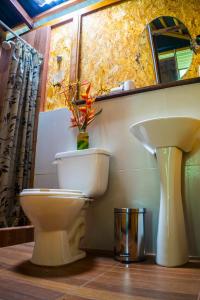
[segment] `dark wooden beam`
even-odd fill
[[[7,0],[17,12],[20,16],[22,19],[30,29],[33,28],[33,21],[31,17],[29,16],[25,10],[17,0]]]
[[[82,16],[78,15],[73,18],[73,28],[72,45],[71,50],[70,67],[71,65],[70,72],[70,82],[74,82],[78,81],[79,77],[79,69],[80,51],[80,44],[81,26],[81,17]]]
[[[94,12],[109,6],[111,6],[126,0],[104,0],[93,4],[73,12],[65,15],[61,17],[57,18],[45,23],[38,27],[36,29],[47,26],[51,26],[53,28],[60,26],[65,23],[70,21],[73,20],[74,17],[78,15],[80,16],[84,16],[91,13],[95,13]],[[36,21],[35,17],[34,19],[34,23]]]
[[[176,26],[179,26],[179,23],[177,19],[175,18],[173,18],[173,20]],[[182,29],[179,29],[179,33],[182,34],[183,34]]]
[[[187,40],[190,41],[191,39],[191,37],[187,34],[184,35],[184,34],[170,32],[166,33],[163,33],[159,35],[173,37],[179,39]]]
[[[12,55],[10,51],[3,49],[0,45],[0,57],[1,55],[0,64],[0,101],[0,112],[3,108],[4,102],[4,98],[6,94],[6,90],[9,74],[9,69]],[[1,240],[1,236],[0,238]]]
[[[122,97],[144,93],[152,91],[156,91],[158,90],[165,89],[173,87],[189,85],[198,83],[199,85],[200,83],[200,77],[196,77],[196,78],[187,79],[174,81],[172,82],[157,84],[152,85],[139,88],[131,89],[133,90],[122,91],[115,93],[111,93],[107,95],[103,95],[96,98],[95,102],[98,102],[110,99],[116,99],[116,98],[122,101],[121,98]],[[78,104],[82,104],[84,103],[81,99],[78,103]]]
[[[59,4],[61,5],[56,5],[56,6],[34,17],[33,22],[34,20],[34,23],[40,20],[49,16],[57,13],[72,6],[76,5],[84,1],[85,0],[70,0],[65,3]]]
[[[155,48],[154,36],[152,35],[152,31],[150,25],[147,25],[147,27],[148,37],[152,53],[152,55],[154,70],[156,79],[156,83],[159,84],[161,83],[161,76],[159,67],[159,63],[158,54]]]
[[[166,25],[165,21],[163,17],[160,17],[159,20],[164,28],[167,28],[167,23]],[[177,24],[176,23],[176,25],[177,25]]]
[[[180,24],[181,25],[175,26],[173,26],[165,28],[154,30],[153,29],[152,33],[154,36],[164,34],[162,33],[172,32],[176,32],[183,28],[184,30],[185,26]]]

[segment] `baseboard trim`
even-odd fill
[[[31,242],[34,240],[34,227],[31,225],[27,225],[29,226],[10,227],[4,228],[0,228],[0,247],[12,246],[12,245],[24,243]]]
[[[89,254],[97,256],[114,257],[114,251],[110,250],[95,249],[85,248],[81,248],[81,250],[85,251]],[[155,259],[156,255],[155,253],[146,253],[146,257],[148,258]],[[200,260],[200,256],[189,256],[189,260]]]
[[[34,228],[31,224],[27,226],[13,227],[4,228],[0,228],[0,247],[12,246],[13,245],[31,242],[35,241],[34,240]],[[81,250],[85,251],[89,254],[97,256],[112,257],[114,257],[114,251],[110,250],[96,249],[85,248],[81,248]],[[189,255],[189,259],[192,260],[200,260],[200,256]],[[156,254],[154,253],[147,253],[146,256],[151,258],[155,258]]]
[[[97,256],[113,257],[114,256],[114,252],[111,250],[94,249],[87,248],[81,248],[81,250],[82,250],[89,254]]]

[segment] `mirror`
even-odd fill
[[[183,79],[192,62],[194,52],[192,51],[191,46],[191,37],[189,32],[185,25],[179,20],[173,17],[167,16],[162,16],[153,20],[147,27],[149,41],[151,48],[155,74],[157,83],[166,83],[178,80]]]
[[[200,44],[200,35],[197,35],[196,38],[196,42],[199,47]]]

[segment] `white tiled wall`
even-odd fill
[[[108,149],[111,153],[109,184],[106,194],[91,205],[87,213],[87,234],[84,243],[87,248],[102,249],[113,249],[113,207],[146,207],[148,211],[147,222],[147,246],[149,252],[155,252],[159,201],[159,176],[155,157],[148,153],[136,139],[129,133],[129,126],[134,122],[140,121],[142,118],[159,117],[170,115],[188,115],[200,118],[200,84],[194,84],[185,86],[155,91],[114,99],[98,102],[98,106],[103,108],[103,112],[89,130],[90,140],[90,147],[99,147]],[[69,112],[64,109],[40,113],[38,136],[35,175],[35,186],[54,188],[58,187],[55,167],[52,163],[55,153],[76,149],[76,130],[69,128]],[[183,181],[183,196],[190,246],[190,255],[200,255],[200,144],[198,141],[193,152],[184,156]]]

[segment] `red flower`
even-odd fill
[[[79,107],[78,106],[79,111],[80,111],[86,114],[87,112],[87,107],[83,106]]]
[[[95,98],[90,95],[91,86],[90,82],[89,84],[85,81],[81,83],[83,84],[78,83],[73,83],[69,84],[68,89],[64,88],[63,89],[62,93],[64,94],[66,101],[67,108],[72,112],[71,123],[71,127],[78,127],[80,131],[81,130],[85,130],[90,123],[94,120],[97,115],[101,113],[102,109],[97,112],[92,108],[92,104],[95,102]],[[80,106],[76,101],[77,97],[77,85],[79,84],[80,86],[87,85],[88,85],[86,90],[85,93],[81,94],[82,100],[84,100],[85,104]]]

